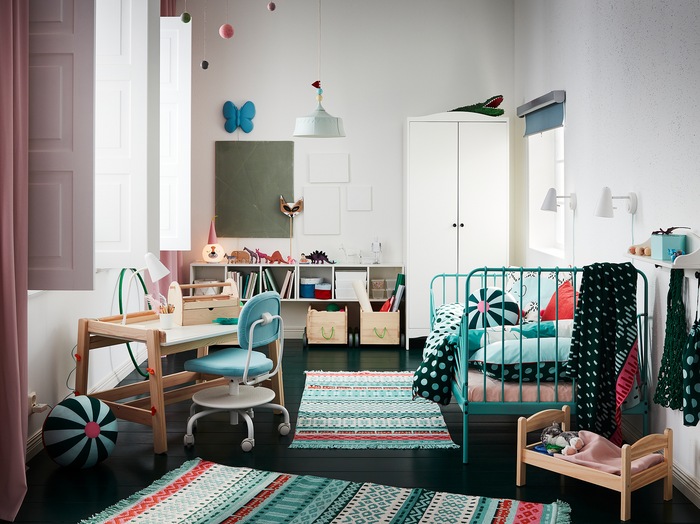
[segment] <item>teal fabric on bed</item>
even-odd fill
[[[524,338],[537,338],[538,336],[541,338],[548,338],[555,337],[557,328],[555,321],[544,321],[539,323],[535,322],[530,323],[526,323],[521,326],[513,327],[512,331],[520,332]]]
[[[522,373],[522,382],[535,382],[539,377],[540,381],[550,382],[556,379],[565,380],[570,377],[567,373],[571,342],[571,338],[561,337],[557,338],[524,338],[520,340],[507,340],[503,343],[499,342],[493,343],[475,352],[470,358],[470,366],[483,372],[491,377],[508,381],[519,381]],[[521,341],[522,343],[522,359],[521,356]]]

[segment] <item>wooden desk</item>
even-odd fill
[[[190,399],[195,391],[227,383],[225,378],[208,376],[185,371],[163,376],[160,357],[197,348],[197,356],[207,355],[209,345],[236,343],[237,325],[206,324],[187,326],[177,326],[167,330],[160,330],[158,316],[152,311],[129,314],[125,325],[121,325],[122,315],[95,319],[84,318],[79,320],[78,333],[75,395],[88,394],[105,402],[112,410],[116,417],[151,426],[153,430],[154,452],[159,454],[167,452],[167,440],[165,412],[165,405]],[[97,392],[88,392],[89,355],[91,350],[120,344],[127,342],[141,342],[147,344],[147,370],[150,375],[149,380]],[[276,393],[275,401],[281,405],[285,405],[281,369],[272,379],[271,387]],[[268,345],[268,356],[276,366],[279,356],[279,341]],[[139,395],[148,395],[135,399],[119,402]]]

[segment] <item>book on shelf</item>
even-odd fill
[[[279,293],[279,289],[275,280],[271,268],[264,268],[263,271],[264,278],[262,279],[266,282],[268,290],[273,291]]]
[[[290,299],[295,298],[294,295],[294,287],[295,273],[292,269],[291,274],[289,279],[289,283],[287,288],[286,297]]]
[[[287,295],[287,291],[289,286],[290,279],[292,272],[292,270],[287,270],[281,289],[279,293],[281,298],[289,298],[285,295]]]

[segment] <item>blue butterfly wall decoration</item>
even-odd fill
[[[254,126],[253,121],[252,121],[256,113],[255,106],[251,101],[246,101],[240,109],[240,110],[230,101],[226,101],[223,106],[223,115],[225,119],[224,127],[227,132],[232,133],[239,127],[246,133],[250,133]]]

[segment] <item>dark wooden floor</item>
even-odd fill
[[[168,454],[155,455],[152,450],[152,435],[148,427],[120,421],[117,445],[109,459],[91,469],[75,470],[58,467],[43,451],[29,462],[27,474],[29,490],[16,522],[69,523],[88,517],[151,483],[186,460],[198,457],[223,464],[298,474],[316,475],[349,480],[410,487],[423,487],[440,491],[545,502],[559,499],[571,504],[573,523],[596,523],[619,522],[619,496],[614,492],[534,468],[529,468],[527,486],[520,488],[515,487],[515,417],[472,417],[470,429],[470,464],[462,465],[461,450],[319,450],[289,449],[304,383],[304,370],[414,370],[420,361],[420,351],[380,348],[329,349],[319,346],[303,350],[299,341],[288,341],[283,359],[286,402],[294,426],[289,436],[281,438],[276,432],[278,416],[256,411],[256,447],[246,454],[240,448],[245,426],[230,427],[225,416],[205,418],[199,422],[195,446],[187,449],[182,444],[189,404],[184,403],[168,406]],[[700,523],[700,510],[675,489],[672,502],[663,503],[661,482],[632,493],[632,522],[663,523]],[[454,442],[461,443],[461,415],[455,405],[443,409]],[[164,358],[164,368],[169,371],[181,368],[184,354]]]

